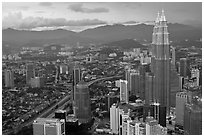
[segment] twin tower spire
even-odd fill
[[[169,45],[168,33],[169,35],[167,28],[167,23],[166,18],[164,12],[164,11],[163,9],[161,13],[158,12],[158,13],[157,17],[155,21],[155,25],[153,30],[152,39],[152,44],[159,45]]]

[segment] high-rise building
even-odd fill
[[[130,67],[127,67],[125,70],[125,79],[128,83],[127,84],[127,89],[129,93],[130,90],[130,74],[131,70]]]
[[[90,121],[91,119],[91,106],[90,101],[89,88],[86,82],[82,81],[81,81],[77,84],[76,89],[76,90],[74,94],[74,113],[77,119],[79,119],[79,122],[84,123],[86,123]]]
[[[118,135],[119,133],[119,106],[118,108],[117,104],[113,104],[110,109],[110,125],[111,133],[114,134]]]
[[[154,82],[155,76],[154,77],[153,73],[146,73],[145,78],[145,104],[148,105],[152,104],[154,101],[155,90],[153,89],[155,88],[154,85],[155,80]]]
[[[131,72],[130,75],[130,95],[133,95],[140,96],[140,76],[139,71],[134,71],[136,72]]]
[[[81,70],[79,66],[75,65],[73,69],[73,85],[72,98],[74,101],[74,96],[76,88],[76,86],[81,80]]]
[[[30,85],[30,81],[32,77],[33,79],[35,77],[35,73],[34,64],[27,64],[26,69],[26,84],[29,85]]]
[[[200,77],[199,79],[200,75],[199,73],[200,73],[199,69],[197,69],[193,68],[191,71],[191,78],[196,78],[196,83],[198,87],[199,85],[200,81],[199,83]]]
[[[184,77],[190,77],[190,68],[189,70],[190,66],[190,63],[188,58],[180,58],[180,70],[179,68],[180,72],[180,75]]]
[[[65,133],[65,122],[64,120],[49,118],[36,118],[38,119],[34,120],[33,125],[33,134],[36,135],[64,135]]]
[[[145,74],[146,72],[150,72],[150,65],[148,64],[144,64],[139,66],[140,81],[140,98],[144,100],[145,98],[145,86],[146,88],[145,81]]]
[[[167,128],[163,127],[159,124],[158,125],[158,121],[154,119],[153,118],[153,117],[149,118],[148,117],[146,124],[146,135],[167,135]]]
[[[127,83],[129,83],[125,80],[120,80],[120,101],[126,103],[128,103],[129,99],[129,94],[127,88]]]
[[[171,63],[174,68],[176,64],[176,58],[175,47],[171,46]]]
[[[185,106],[184,111],[184,134],[187,135],[202,135],[202,107],[198,107],[197,105],[193,104],[188,104],[188,102]]]
[[[162,112],[158,112],[161,113],[164,119],[162,119],[160,120],[166,121],[166,112],[169,113],[170,107],[170,52],[169,39],[169,35],[167,27],[167,22],[164,13],[163,9],[160,17],[159,13],[158,16],[155,22],[155,25],[153,30],[152,39],[152,70],[154,74],[155,78],[155,83],[154,81],[155,87],[155,93],[154,97],[155,103],[159,103],[161,108],[160,111],[164,111]],[[162,126],[166,126],[161,124],[164,122],[160,123]]]
[[[183,126],[184,116],[184,109],[185,105],[187,102],[187,93],[185,92],[178,92],[176,95],[176,124],[182,126]]]
[[[128,132],[129,128],[128,125],[131,119],[130,118],[128,114],[122,114],[122,135],[128,135],[129,131]]]
[[[5,78],[5,87],[12,87],[10,88],[14,87],[14,72],[11,70],[6,69],[4,72]]]
[[[109,111],[111,106],[115,103],[119,102],[119,100],[120,100],[118,95],[116,95],[112,92],[108,92],[110,93],[105,96],[106,98],[106,105],[107,111]]]

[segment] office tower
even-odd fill
[[[14,74],[12,70],[5,69],[7,70],[4,71],[5,79],[5,87],[12,87],[10,88],[14,87]]]
[[[127,89],[129,93],[130,90],[130,74],[131,70],[130,67],[127,67],[125,70],[125,79],[128,83],[127,84]]]
[[[134,71],[136,72],[131,72],[130,75],[130,95],[133,95],[140,96],[140,76],[139,71]]]
[[[160,111],[164,111],[162,112],[160,112],[164,118],[165,119],[161,119],[162,121],[166,121],[166,112],[169,113],[170,105],[170,56],[169,35],[167,28],[167,22],[164,13],[163,9],[161,15],[161,16],[158,14],[153,31],[152,38],[152,63],[152,70],[155,76],[155,83],[154,81],[155,87],[155,93],[154,98],[155,102],[160,104]],[[161,125],[164,126],[166,125]]]
[[[36,135],[64,135],[65,133],[65,124],[64,120],[57,119],[47,118],[36,118],[38,119],[34,120],[33,125],[33,134]]]
[[[81,81],[81,70],[79,66],[75,65],[73,69],[73,85],[72,98],[74,101],[74,94],[76,93],[74,93],[76,89],[76,85]]]
[[[126,103],[128,103],[129,100],[129,96],[127,88],[127,83],[129,83],[125,80],[120,80],[120,101]]]
[[[190,68],[189,70],[190,66],[190,63],[188,59],[186,58],[180,58],[180,75],[184,77],[190,77]]]
[[[176,63],[175,65],[176,62],[176,58],[175,47],[171,46],[171,63],[174,68],[175,68],[175,67]]]
[[[60,74],[59,76],[60,72],[60,67],[56,65],[55,67],[56,71],[54,72],[56,72],[55,77],[55,83],[58,83],[61,79]]]
[[[184,111],[184,134],[187,135],[202,135],[202,107],[200,107],[194,104],[188,104],[188,102],[185,106]]]
[[[89,88],[86,82],[82,81],[81,81],[77,84],[76,89],[76,90],[74,94],[74,113],[77,119],[78,117],[79,121],[79,122],[84,123],[86,123],[90,121],[91,117],[91,106],[90,101]]]
[[[110,125],[111,133],[114,134],[118,135],[119,133],[119,109],[117,105],[115,104],[113,104],[110,109]]]
[[[146,123],[146,135],[167,135],[167,128],[163,127],[159,124],[158,125],[158,121],[154,119],[149,119]]]
[[[146,72],[150,72],[150,65],[148,64],[144,64],[139,66],[140,81],[140,97],[143,101],[145,98],[145,89],[146,85],[145,84],[145,74]]]
[[[34,65],[32,64],[27,64],[26,69],[26,84],[29,85],[30,85],[30,81],[32,77],[33,79],[35,76],[35,72]]]
[[[199,69],[197,69],[193,68],[191,71],[191,78],[196,78],[196,85],[199,86],[199,84],[200,82],[199,83],[200,77],[199,79],[200,75],[199,73],[200,73]]]
[[[155,80],[154,82],[155,76],[154,77],[153,73],[149,73],[147,72],[145,76],[145,104],[147,105],[151,105],[154,101],[155,90],[153,89],[155,88],[154,85]]]
[[[106,104],[107,108],[106,106],[107,110],[108,111],[109,111],[111,106],[115,103],[119,102],[120,99],[118,95],[116,95],[112,92],[110,92],[104,97],[106,97],[106,101],[107,103]]]
[[[128,130],[128,125],[127,121],[130,120],[131,120],[128,114],[122,114],[122,135],[127,135],[128,133],[129,128]]]
[[[183,126],[184,116],[184,109],[185,105],[187,102],[187,93],[185,92],[178,92],[176,95],[176,124],[179,125]]]

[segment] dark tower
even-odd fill
[[[34,78],[35,77],[35,73],[34,64],[27,64],[26,67],[26,84],[30,86],[30,82],[31,78]]]
[[[78,117],[79,121],[79,122],[84,123],[86,123],[90,121],[91,117],[91,111],[89,89],[88,84],[83,81],[81,81],[77,84],[76,89],[76,90],[74,94],[74,113],[77,119]]]
[[[76,89],[76,85],[81,81],[81,71],[80,66],[79,66],[75,64],[75,67],[74,65],[72,76],[73,74],[73,87],[72,96],[72,100],[74,100],[74,93]]]

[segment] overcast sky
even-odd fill
[[[2,3],[2,20],[3,29],[10,27],[10,28],[23,29],[35,30],[52,29],[63,28],[76,31],[80,31],[80,30],[101,25],[118,23],[129,24],[133,24],[139,22],[151,22],[155,20],[158,11],[164,9],[167,21],[173,23],[179,23],[197,26],[202,24],[202,2],[191,3],[187,2],[183,3],[173,2],[167,3],[151,2],[153,3],[147,2],[142,3],[137,2],[131,3],[124,3],[119,2],[115,3],[82,3],[58,2],[60,3],[52,2],[54,3],[46,2],[41,3],[21,2],[10,2],[8,3]]]

